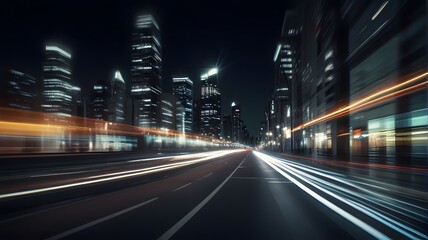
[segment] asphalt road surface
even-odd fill
[[[134,155],[125,157],[102,155],[95,161],[90,161],[91,155],[81,157],[74,163],[63,164],[65,158],[58,157],[57,161],[49,161],[41,167],[9,167],[0,174],[0,239],[315,239],[426,238],[427,221],[426,172],[412,169],[392,169],[379,167],[331,165],[243,149],[239,150],[224,150],[199,153],[174,153],[145,156]]]

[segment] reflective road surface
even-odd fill
[[[0,178],[0,239],[316,239],[368,239],[372,238],[387,239],[426,239],[428,226],[427,209],[427,168],[392,168],[381,165],[351,164],[347,162],[321,161],[295,158],[289,155],[275,155],[271,153],[240,149],[190,153],[115,154],[61,155],[3,159]]]

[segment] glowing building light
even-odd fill
[[[209,70],[207,74],[209,75],[207,76],[211,76],[214,75],[218,73],[218,69],[217,68],[213,68]]]
[[[281,44],[278,44],[275,52],[274,59],[273,58],[274,62],[275,62],[279,54],[281,48]]]
[[[69,58],[71,58],[71,54],[70,54],[64,50],[56,46],[46,46],[46,50],[50,51],[54,51],[58,52],[63,55]]]
[[[124,83],[124,80],[119,70],[118,70],[116,71],[115,72],[114,79],[116,79]]]

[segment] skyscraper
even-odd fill
[[[177,126],[177,100],[175,96],[171,94],[167,93],[162,93],[159,97],[160,101],[159,102],[158,114],[159,118],[159,128],[166,130],[176,130]]]
[[[241,114],[241,110],[239,105],[238,105],[234,102],[233,101],[231,105],[232,111],[232,141],[235,142],[240,142],[242,133]]]
[[[173,77],[173,94],[181,104],[183,108],[184,114],[184,133],[188,133],[192,132],[193,116],[193,82],[187,77]],[[177,131],[183,132],[183,129],[177,129]]]
[[[298,44],[300,40],[299,38],[301,29],[298,16],[295,11],[288,10],[285,15],[280,41],[278,43],[274,57],[275,73],[274,93],[275,107],[276,110],[273,130],[274,138],[279,145],[280,151],[291,150],[291,139],[286,132],[290,131],[292,124],[292,89],[298,86],[295,83],[297,79],[297,72],[300,49]]]
[[[71,53],[56,45],[50,44],[45,46],[45,57],[43,67],[43,84],[42,107],[42,111],[45,112],[45,120],[64,123],[70,123],[70,118],[74,112],[73,99],[73,87],[71,79],[72,76],[71,71]]]
[[[218,68],[212,68],[201,75],[201,134],[204,135],[220,139],[222,132],[222,124],[221,101],[221,97],[220,90],[218,84]]]
[[[115,71],[114,77],[109,81],[102,80],[97,82],[94,86],[92,92],[92,117],[102,120],[120,123],[124,123],[125,102],[126,86],[125,82],[121,75],[120,71]]]
[[[1,96],[0,101],[0,105],[6,107],[22,109],[29,110],[37,110],[36,103],[38,102],[37,99],[36,87],[37,81],[34,77],[30,75],[13,69],[9,69],[2,74],[1,86],[0,91]]]
[[[158,127],[159,119],[158,115],[159,96],[162,92],[162,66],[160,36],[160,32],[158,24],[151,15],[139,15],[136,20],[135,28],[132,37],[131,68],[132,85],[131,90],[133,116],[133,125],[142,127],[153,128]]]

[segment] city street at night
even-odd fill
[[[426,204],[426,168],[421,172],[404,168],[392,168],[380,164],[374,167],[343,162],[339,162],[331,166],[310,160],[301,162],[285,157],[280,157],[256,151],[242,150],[223,150],[210,152],[115,161],[111,160],[106,163],[82,164],[70,167],[47,166],[39,169],[28,169],[3,172],[0,181],[2,188],[9,190],[0,194],[2,211],[8,211],[2,218],[0,224],[2,239],[21,239],[25,238],[50,239],[68,238],[75,239],[103,238],[108,239],[127,238],[150,239],[262,239],[283,239],[288,237],[302,239],[328,239],[332,236],[343,239],[358,238],[423,238],[427,227]],[[23,232],[22,226],[28,226]]]
[[[0,0],[0,163],[0,239],[89,239],[231,239],[235,240],[318,239],[428,239],[428,0],[276,0],[264,1],[128,0],[54,1]]]

